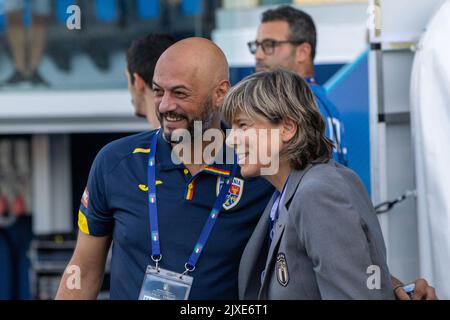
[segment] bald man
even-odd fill
[[[195,153],[203,154],[216,141],[197,144],[185,144],[184,138],[189,136],[194,139],[206,131],[216,133],[219,138],[224,137],[219,109],[229,88],[228,66],[223,52],[208,39],[191,38],[176,43],[164,52],[156,64],[153,86],[157,116],[161,124],[161,129],[135,135],[110,143],[99,152],[92,166],[78,215],[79,234],[74,254],[63,276],[57,295],[57,299],[95,299],[101,287],[108,249],[113,242],[111,266],[110,299],[238,299],[238,267],[243,250],[273,192],[273,188],[261,178],[244,180],[237,165],[224,160],[223,156],[230,151],[221,141],[219,151],[195,160]],[[180,145],[190,147],[190,152],[175,153]],[[179,132],[186,134],[180,138]]]

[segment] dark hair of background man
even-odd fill
[[[135,80],[133,74],[135,73],[139,74],[147,85],[151,87],[154,73],[154,69],[159,58],[166,49],[176,42],[174,38],[167,34],[156,34],[152,33],[144,37],[134,40],[127,52],[127,66],[131,79],[131,83],[134,84]]]
[[[316,28],[313,20],[310,15],[309,15],[303,11],[294,8],[290,6],[281,6],[277,8],[265,11],[262,16],[262,23],[270,22],[283,21],[287,22],[289,26],[291,35],[289,40],[294,41],[299,41],[309,43],[311,47],[311,59],[314,60],[316,52],[317,36]]]

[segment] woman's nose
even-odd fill
[[[232,128],[229,132],[228,136],[227,136],[225,141],[226,145],[228,145],[230,147],[234,147],[234,131]]]

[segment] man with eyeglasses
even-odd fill
[[[262,16],[262,20],[257,32],[256,41],[248,42],[249,51],[256,56],[256,72],[269,71],[281,68],[295,72],[307,81],[316,97],[319,108],[327,124],[327,137],[334,141],[335,145],[333,156],[334,160],[347,166],[347,151],[345,147],[344,127],[337,109],[327,97],[325,90],[315,81],[313,63],[315,56],[317,39],[315,23],[310,16],[304,12],[289,6],[281,6],[277,8],[265,11]],[[412,298],[416,300],[432,300],[437,299],[435,289],[423,279],[417,279],[413,284],[404,287],[399,280],[392,276],[392,284],[396,298],[402,300],[408,300]],[[411,291],[407,293],[404,288],[411,287]]]
[[[317,99],[317,103],[327,125],[327,135],[335,144],[333,155],[334,160],[344,165],[348,164],[343,122],[336,107],[328,98],[325,91],[314,79],[314,70],[313,63],[316,53],[316,28],[314,22],[310,16],[304,12],[296,9],[290,6],[282,6],[275,9],[271,9],[264,12],[262,16],[262,22],[258,29],[256,41],[249,42],[248,45],[250,52],[255,55],[256,65],[256,71],[271,71],[280,68],[289,70],[295,72],[304,78],[309,84]]]

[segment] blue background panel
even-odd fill
[[[1,11],[1,8],[0,10],[0,33],[4,31],[6,27],[6,18],[5,13]],[[1,3],[1,0],[0,1]]]
[[[102,22],[112,22],[117,21],[118,17],[118,5],[117,0],[94,0],[94,4],[96,16],[97,19]]]
[[[144,20],[154,19],[158,17],[160,13],[160,4],[159,0],[137,0],[137,11],[140,18]]]
[[[183,15],[186,16],[195,16],[201,14],[203,9],[203,0],[183,0],[181,4],[181,10]]]
[[[366,51],[353,63],[345,66],[324,85],[330,99],[337,107],[340,112],[344,122],[348,152],[349,167],[359,175],[370,195],[371,190],[370,185],[370,134],[369,111],[369,94],[368,71],[368,51]]]

